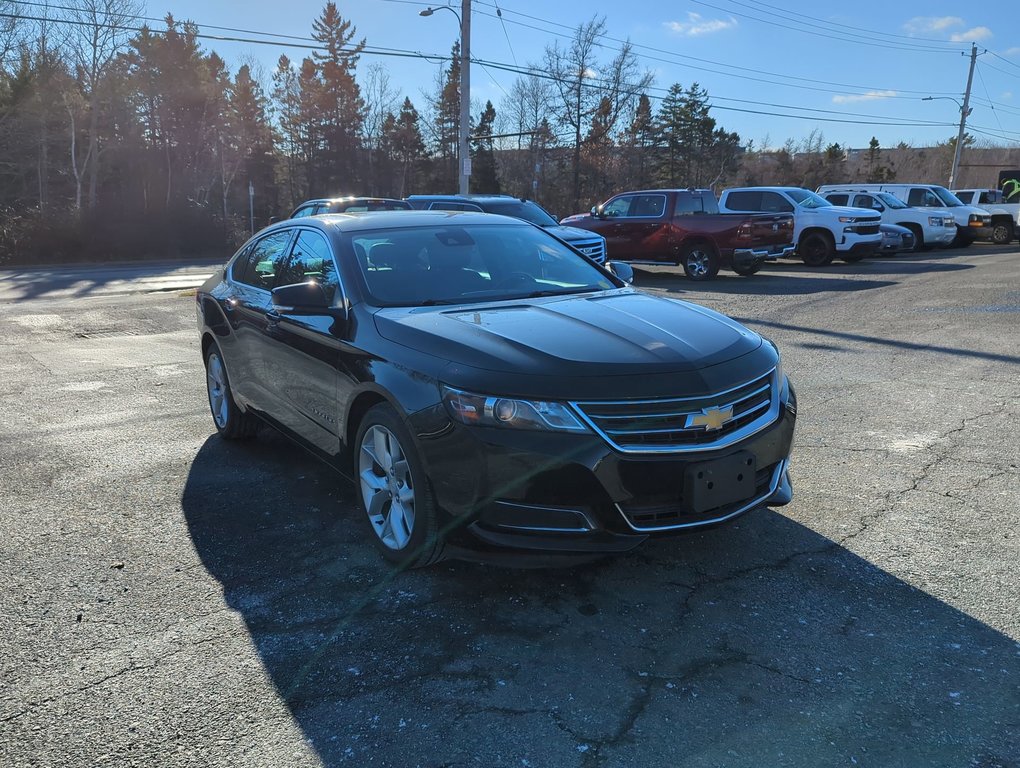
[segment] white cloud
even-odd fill
[[[1014,56],[1020,53],[1020,47],[1012,47],[1002,52],[1002,55],[1009,56]]]
[[[992,36],[992,32],[988,27],[980,26],[962,32],[951,35],[949,39],[952,42],[974,42],[986,39]]]
[[[908,34],[915,35],[932,34],[946,31],[951,28],[956,27],[963,26],[965,22],[960,17],[950,16],[942,17],[915,17],[911,19],[902,26]]]
[[[663,23],[667,28],[676,33],[692,37],[718,32],[738,26],[735,18],[723,19],[706,19],[696,12],[688,12],[688,18],[687,22],[672,21]]]
[[[1013,93],[1010,91],[1006,91],[1001,94],[1000,98],[1004,100],[1011,100],[1013,97]]]
[[[832,102],[838,104],[843,104],[863,102],[879,100],[897,96],[897,92],[893,90],[885,90],[881,91],[870,91],[863,94],[857,94],[837,95],[832,97]]]

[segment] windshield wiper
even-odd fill
[[[466,302],[462,299],[456,298],[458,299],[429,299],[422,302],[417,306],[454,305],[464,303]]]
[[[523,298],[535,298],[553,296],[569,295],[593,292],[604,290],[596,286],[587,286],[574,289],[562,290],[551,290],[549,289],[536,291],[526,294]]]

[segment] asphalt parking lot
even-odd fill
[[[368,541],[355,514],[353,488],[267,431],[251,444],[226,444],[212,434],[191,298],[177,285],[102,281],[60,293],[29,273],[4,277],[0,311],[0,766],[14,766],[812,766],[1016,768],[1020,762],[1020,256],[1014,247],[976,247],[813,269],[789,262],[745,279],[727,272],[711,283],[691,284],[671,268],[638,268],[636,285],[722,310],[777,341],[800,401],[793,463],[794,503],[778,511],[760,510],[714,530],[651,543],[629,555],[573,568],[522,571],[458,561],[392,577]]]

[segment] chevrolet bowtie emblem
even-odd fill
[[[720,429],[733,418],[733,407],[723,409],[715,408],[702,409],[701,413],[691,414],[688,415],[685,427],[688,428],[700,426],[704,427],[706,431],[715,431]]]

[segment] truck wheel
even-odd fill
[[[924,239],[923,230],[918,224],[914,223],[900,224],[911,231],[914,236],[914,246],[911,252],[918,252],[924,250],[930,250],[930,247],[926,248]]]
[[[1013,239],[1013,234],[1012,227],[1007,223],[998,223],[993,225],[991,240],[995,244],[1001,245],[1010,243]]]
[[[719,273],[719,259],[713,248],[707,245],[697,244],[687,246],[683,249],[680,262],[688,279],[695,281],[705,281],[713,278]]]
[[[756,274],[762,268],[763,264],[761,262],[751,265],[734,265],[732,268],[735,273],[742,276],[750,276]]]
[[[803,261],[806,265],[814,267],[826,266],[831,263],[835,255],[835,245],[830,235],[819,232],[810,232],[801,238],[797,250]]]

